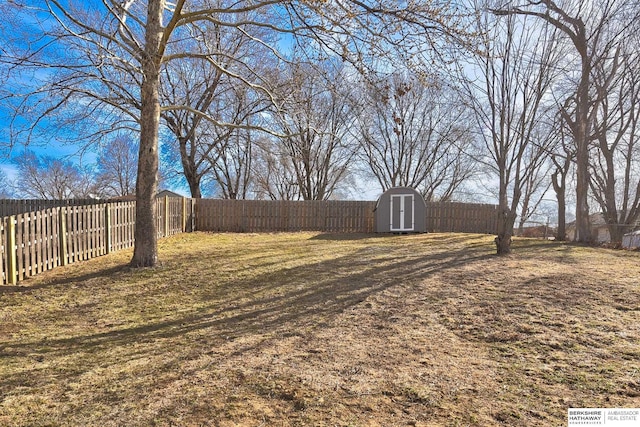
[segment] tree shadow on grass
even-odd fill
[[[351,308],[358,307],[354,314],[362,314],[373,296],[375,304],[395,303],[387,295],[397,295],[401,304],[404,293],[393,288],[402,287],[408,292],[425,292],[428,302],[418,309],[449,313],[451,331],[466,340],[479,340],[509,349],[517,344],[510,337],[522,338],[523,347],[535,339],[551,354],[557,350],[547,345],[544,334],[530,336],[519,330],[522,322],[513,322],[506,314],[520,310],[524,314],[514,320],[533,318],[539,314],[553,315],[554,321],[594,296],[588,288],[563,292],[563,284],[579,285],[580,277],[557,284],[556,279],[571,278],[569,273],[527,276],[515,281],[505,273],[503,262],[493,254],[490,247],[475,240],[468,244],[455,235],[438,235],[439,243],[427,254],[420,254],[418,245],[362,245],[356,251],[330,260],[307,262],[297,266],[269,264],[269,272],[222,281],[216,274],[216,266],[202,269],[192,284],[175,290],[173,298],[184,293],[185,302],[176,313],[167,313],[167,318],[156,316],[134,326],[121,325],[102,332],[76,332],[76,336],[31,340],[27,342],[0,342],[0,358],[23,364],[24,368],[3,377],[0,394],[15,393],[36,393],[42,386],[56,383],[87,384],[84,373],[117,377],[132,394],[146,380],[145,387],[158,387],[154,377],[177,372],[184,377],[208,363],[214,371],[217,363],[256,349],[282,348],[277,341],[293,337],[295,344],[304,345],[305,338],[335,326],[334,319]],[[150,359],[149,365],[132,373],[117,370],[118,365],[136,361],[144,365]],[[81,279],[120,273],[116,268],[68,279],[82,286]],[[541,254],[546,244],[519,251],[524,256]],[[491,322],[482,322],[483,317],[472,314],[479,309],[492,312]],[[124,281],[134,283],[137,272],[127,272],[125,268],[120,275]],[[376,321],[383,326],[389,310],[375,311]],[[144,310],[143,301],[136,301],[135,294],[129,303],[133,310]],[[153,298],[162,299],[168,288],[151,289]],[[157,281],[171,280],[170,269],[161,270]],[[485,282],[494,287],[494,296],[485,299]],[[40,368],[38,360],[51,361],[52,368]],[[186,253],[176,264],[184,265],[192,254]],[[472,322],[462,330],[459,320],[467,318]],[[91,393],[87,399],[87,406],[100,398]],[[126,375],[139,375],[138,385]],[[561,326],[551,324],[543,327],[563,330]],[[492,273],[502,280],[492,284]],[[114,365],[116,373],[102,370]],[[243,363],[243,357],[237,357],[232,363]],[[480,283],[468,288],[465,281]],[[188,363],[201,357],[204,363]],[[76,366],[65,356],[81,362]],[[114,402],[122,399],[114,394]],[[196,301],[191,293],[196,291]]]
[[[45,279],[39,278],[40,282],[36,284],[31,284],[27,281],[25,285],[9,286],[0,286],[0,295],[15,293],[27,293],[39,290],[62,285],[67,285],[71,282],[76,283],[80,283],[90,281],[94,279],[102,278],[120,273],[125,273],[132,270],[128,264],[123,264],[112,267],[100,269],[84,274],[76,276],[60,277],[56,277],[52,279]]]
[[[369,297],[400,285],[419,283],[441,272],[462,267],[470,263],[488,261],[496,257],[486,251],[463,249],[426,255],[390,251],[372,260],[366,253],[367,247],[332,260],[311,263],[292,268],[283,268],[256,276],[215,284],[215,279],[201,278],[199,300],[206,303],[191,310],[186,304],[183,314],[173,315],[166,319],[153,319],[144,324],[65,338],[50,337],[46,339],[21,343],[5,343],[0,349],[0,358],[38,357],[47,360],[81,354],[98,354],[117,349],[133,358],[142,356],[149,349],[145,345],[177,338],[179,342],[186,336],[204,336],[207,345],[213,348],[226,341],[254,336],[258,339],[248,339],[243,351],[252,349],[268,337],[284,336],[324,328],[338,315],[363,302]],[[31,382],[44,381],[36,368],[6,377],[2,389],[25,383],[27,373]],[[122,266],[73,278],[74,283],[84,278],[111,274],[122,271]],[[80,375],[93,367],[90,361],[87,366],[73,369],[69,376]],[[100,365],[122,363],[118,360],[101,360]],[[188,349],[179,347],[172,351],[189,353]],[[160,290],[157,298],[163,298]],[[154,352],[170,350],[155,349]]]
[[[201,295],[202,299],[223,302],[224,309],[212,305],[200,308],[185,316],[137,327],[60,340],[47,340],[47,348],[65,348],[78,342],[90,345],[121,338],[151,334],[155,337],[167,337],[213,326],[222,331],[240,334],[254,330],[256,326],[267,329],[287,323],[297,324],[312,323],[316,316],[322,317],[333,316],[358,303],[371,295],[402,283],[421,281],[440,271],[459,267],[471,262],[494,258],[491,254],[470,254],[466,251],[418,256],[399,258],[392,253],[372,261],[363,253],[364,249],[353,254],[334,259],[292,268],[285,268],[258,276],[235,280],[219,286],[213,286]],[[113,274],[127,269],[120,267],[73,278],[73,282]],[[246,301],[236,304],[235,300]]]
[[[380,239],[392,236],[388,234],[372,233],[322,233],[309,238],[309,240],[328,241],[355,241],[371,239]]]
[[[428,236],[429,242],[467,242],[469,239],[469,234],[459,233],[426,233],[406,232],[402,233],[398,232],[399,233],[324,233],[313,236],[308,240],[333,241],[351,241],[366,240],[368,239],[376,241],[388,240],[404,236],[408,237],[419,236]]]

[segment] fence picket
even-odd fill
[[[35,214],[35,233],[33,237],[35,244],[35,257],[36,265],[35,274],[45,271],[44,265],[43,252],[42,254],[44,232],[42,228],[42,212],[38,210]]]
[[[72,217],[73,241],[74,243],[74,262],[81,261],[81,243],[80,228],[82,224],[81,219],[80,211],[78,207],[72,207],[73,214]]]
[[[17,221],[15,216],[9,216],[8,219],[8,235],[6,241],[9,249],[7,255],[7,270],[8,274],[7,279],[7,283],[13,285],[17,284],[17,253],[16,230]]]
[[[16,215],[15,231],[16,237],[16,268],[17,280],[24,280],[24,247],[23,243],[24,219],[23,215]]]
[[[0,218],[0,284],[8,283],[8,275],[7,260],[6,255],[7,253],[6,246],[8,246],[6,228],[7,218]]]

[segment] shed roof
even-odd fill
[[[418,196],[416,199],[423,205],[426,207],[426,202],[420,192],[415,189],[416,188],[403,186],[399,186],[397,187],[392,187],[385,190],[378,198],[374,210],[375,212],[378,208],[382,198],[386,195],[392,194],[407,193],[412,193]]]

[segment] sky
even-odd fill
[[[3,95],[2,89],[15,93],[27,88],[40,78],[46,79],[49,72],[45,69],[39,69],[31,75],[13,75],[15,79],[4,82],[4,88],[0,85],[0,167],[11,181],[17,177],[17,168],[10,160],[26,148],[19,145],[8,147],[8,141],[9,128],[11,121],[9,108],[2,103]],[[95,151],[82,149],[84,148],[70,143],[65,144],[54,140],[47,142],[37,140],[25,147],[37,154],[62,158],[85,164],[94,162],[96,157]],[[46,21],[41,22],[31,17],[26,19],[21,29],[15,32],[15,40],[21,40],[18,32],[24,30],[32,37],[39,31],[42,26],[50,26]],[[367,182],[362,182],[362,191],[357,191],[353,197],[360,198],[364,197],[374,200],[380,191],[368,187]],[[286,37],[278,43],[281,48],[292,47],[292,40]],[[171,190],[187,195],[188,189],[170,185]],[[10,24],[0,24],[0,35],[6,35]],[[61,129],[60,140],[67,135],[62,135],[63,130]],[[11,49],[4,47],[0,44],[0,49]],[[35,7],[39,2],[33,2]],[[41,40],[35,43],[42,44]],[[9,35],[5,40],[11,39]],[[87,0],[92,3],[95,0]],[[95,3],[100,5],[99,1]]]
[[[77,162],[90,163],[94,161],[96,156],[95,152],[88,151],[82,151],[82,158],[80,157],[81,147],[72,144],[66,145],[59,143],[54,143],[50,145],[33,144],[27,148],[32,150],[37,154],[58,157],[63,157],[74,160]],[[381,191],[376,182],[372,183],[360,178],[357,183],[360,188],[354,191],[351,198],[361,200],[376,200],[381,193]],[[17,175],[16,167],[10,163],[10,157],[18,154],[23,148],[19,146],[15,146],[10,150],[0,147],[0,167],[5,172],[9,179],[14,179]],[[3,107],[0,100],[0,136],[4,135],[8,126],[9,120],[7,116],[7,109]],[[169,186],[170,189],[184,195],[188,195],[187,189],[174,186]]]

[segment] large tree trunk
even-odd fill
[[[499,208],[498,227],[498,232],[495,240],[497,255],[507,255],[511,253],[511,247],[514,225],[517,215],[514,211],[511,211],[508,207],[504,206]]]
[[[582,24],[582,33],[583,37],[579,38],[582,43],[576,45],[582,56],[582,72],[577,94],[576,116],[574,134],[576,149],[576,228],[575,242],[592,243],[592,238],[591,227],[589,215],[588,194],[590,181],[589,172],[589,139],[590,135],[589,116],[589,84],[590,59],[587,55],[586,39],[584,41],[584,24]]]
[[[160,83],[160,45],[162,37],[162,13],[164,6],[164,0],[149,0],[148,4],[147,21],[145,39],[145,48],[142,60],[143,81],[141,87],[141,127],[136,190],[136,221],[134,253],[130,265],[134,267],[148,267],[157,265],[157,236],[154,205],[157,191],[158,173],[158,145],[160,117],[159,89]]]
[[[500,175],[499,207],[498,216],[498,225],[497,236],[495,240],[497,255],[507,255],[511,253],[511,246],[514,226],[517,215],[514,209],[510,209],[507,195],[508,183],[505,174],[506,168],[502,167]],[[512,206],[516,206],[520,197],[520,192],[518,188],[518,183],[516,183],[513,196],[513,201]]]
[[[189,154],[187,150],[187,145],[189,141],[187,137],[179,137],[179,148],[184,175],[189,187],[192,198],[200,198],[202,197],[200,185],[201,175],[198,174],[197,167],[194,156]]]
[[[591,226],[589,217],[588,194],[589,185],[588,156],[588,151],[586,138],[582,141],[577,141],[577,150],[576,157],[577,161],[576,192],[576,229],[575,242],[591,243],[592,239]]]
[[[192,198],[201,198],[202,196],[201,190],[200,187],[200,181],[199,177],[198,177],[191,180],[187,179],[188,183],[189,183],[190,193]]]
[[[552,175],[552,182],[558,205],[558,225],[555,239],[558,241],[566,241],[566,176],[569,165],[569,160],[567,159],[564,164],[565,168],[561,169],[559,166]]]
[[[558,203],[558,223],[557,230],[555,238],[558,241],[566,241],[566,204],[565,189],[563,184],[561,189],[556,189],[556,195]]]
[[[521,212],[520,219],[518,223],[517,233],[516,235],[521,237],[524,233],[524,227],[527,219],[528,219],[526,215],[529,208],[529,204],[530,196],[529,192],[527,191],[524,198],[523,205]]]
[[[623,235],[625,234],[626,230],[623,224],[613,223],[609,222],[607,225],[610,237],[610,243],[614,245],[621,245]]]
[[[625,218],[628,212],[619,212],[617,207],[616,180],[616,173],[620,171],[614,166],[614,149],[609,148],[605,136],[600,141],[601,157],[604,157],[606,183],[603,189],[604,203],[601,202],[601,208],[609,230],[610,240],[611,243],[620,245],[622,241],[622,237],[625,233],[624,224]]]
[[[607,179],[608,182],[605,190],[605,205],[603,208],[603,215],[608,227],[610,239],[610,242],[614,244],[621,244],[623,234],[625,233],[624,222],[616,206],[615,181],[615,176],[609,172]],[[607,159],[607,163],[610,163],[609,159]],[[613,168],[612,163],[611,166]]]

